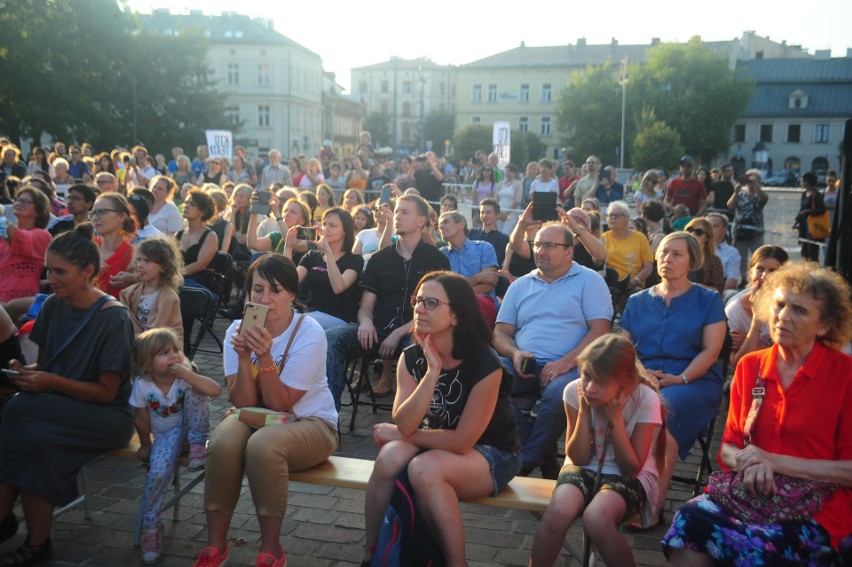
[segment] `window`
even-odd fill
[[[542,85],[541,98],[541,102],[550,103],[552,98],[551,89],[551,84],[546,83]]]
[[[389,113],[389,103],[385,101],[380,103],[380,110],[383,115],[388,115]]]
[[[403,94],[407,94],[411,92],[411,81],[403,81],[402,84],[402,92]]]
[[[796,143],[800,142],[801,128],[801,124],[789,124],[787,128],[787,143]]]
[[[270,127],[271,118],[270,120],[271,110],[270,105],[258,105],[257,109],[258,111],[258,127]]]
[[[239,64],[235,63],[227,63],[227,85],[239,85]]]
[[[736,124],[733,128],[733,142],[745,142],[746,128],[745,124]]]
[[[225,113],[226,117],[234,123],[240,123],[239,106],[230,106],[225,108]]]
[[[759,142],[766,142],[771,143],[773,135],[773,125],[769,124],[760,124],[760,133]]]
[[[814,143],[829,143],[829,124],[817,124],[815,127]]]
[[[493,103],[497,102],[497,84],[488,84],[488,102]]]
[[[411,115],[411,103],[409,102],[404,102],[402,106],[402,116],[405,117],[410,117]]]
[[[383,93],[388,93],[389,88],[389,84],[386,80],[381,82],[381,88],[380,92]]]
[[[364,94],[368,93],[368,85],[367,81],[360,81],[359,84],[359,93]]]
[[[402,126],[402,140],[406,141],[410,141],[411,139],[411,127],[409,123],[403,123]]]
[[[481,117],[479,116],[473,116],[471,120],[471,123],[474,124],[480,124],[481,122]]]
[[[480,103],[482,100],[482,88],[481,84],[474,84],[472,91],[472,97],[471,101],[474,103]]]
[[[439,85],[439,95],[443,96],[444,95],[446,94],[446,86],[444,82],[440,82]]]
[[[527,133],[529,130],[529,122],[528,117],[524,116],[520,116],[522,117],[519,117],[519,131],[522,133]]]
[[[520,102],[525,103],[529,102],[529,98],[530,90],[529,84],[521,84],[520,88],[519,99]]]
[[[551,118],[546,116],[541,118],[541,123],[540,136],[551,136]]]
[[[271,83],[270,71],[270,67],[268,63],[261,63],[257,65],[257,86],[269,86]]]

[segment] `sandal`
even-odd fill
[[[0,555],[0,566],[5,567],[25,567],[45,562],[51,560],[53,556],[52,543],[49,537],[39,546],[35,546],[25,542],[14,551]]]
[[[14,513],[10,513],[0,524],[0,543],[1,543],[11,538],[18,533],[19,524]]]
[[[384,398],[393,393],[393,385],[391,379],[387,379],[381,378],[373,389],[373,397],[378,398]]]

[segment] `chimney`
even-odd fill
[[[522,48],[526,47],[525,46],[525,41],[521,41],[520,46]]]
[[[617,39],[613,37],[611,40],[611,46],[614,47],[618,46],[618,41]]]
[[[586,38],[579,38],[577,41],[577,45],[578,47],[582,46],[586,46]]]
[[[831,58],[831,50],[816,50],[814,54],[814,60],[827,60]]]
[[[658,37],[653,37],[651,40],[651,45],[652,47],[657,46],[660,44],[660,38]]]

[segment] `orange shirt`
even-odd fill
[[[781,388],[776,365],[777,345],[745,356],[738,365],[731,389],[729,410],[722,442],[740,447],[744,447],[743,430],[752,401],[752,392],[759,368],[765,381],[766,394],[752,433],[752,443],[766,452],[807,459],[830,460],[852,460],[852,357],[824,345],[817,340],[805,363],[796,373],[793,381],[785,391]],[[852,533],[852,487],[837,488],[814,517],[831,535],[832,545],[836,547],[842,538]]]

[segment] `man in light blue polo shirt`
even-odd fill
[[[609,332],[613,312],[610,294],[605,282],[599,274],[573,261],[574,240],[569,227],[559,223],[547,223],[539,231],[533,244],[535,261],[538,269],[514,281],[507,291],[498,314],[494,337],[494,347],[504,358],[504,364],[514,375],[512,395],[518,429],[522,445],[523,466],[521,474],[528,475],[535,467],[542,467],[542,477],[556,478],[559,468],[553,463],[556,440],[565,432],[566,420],[562,399],[565,386],[577,378],[576,357],[593,340]],[[534,418],[526,411],[538,400]]]
[[[495,295],[494,288],[498,279],[497,271],[498,263],[495,248],[487,241],[476,241],[468,239],[468,228],[464,216],[457,211],[448,211],[441,215],[439,221],[439,229],[443,240],[450,245],[440,250],[449,258],[452,271],[466,277],[476,293],[490,298],[494,301]]]

